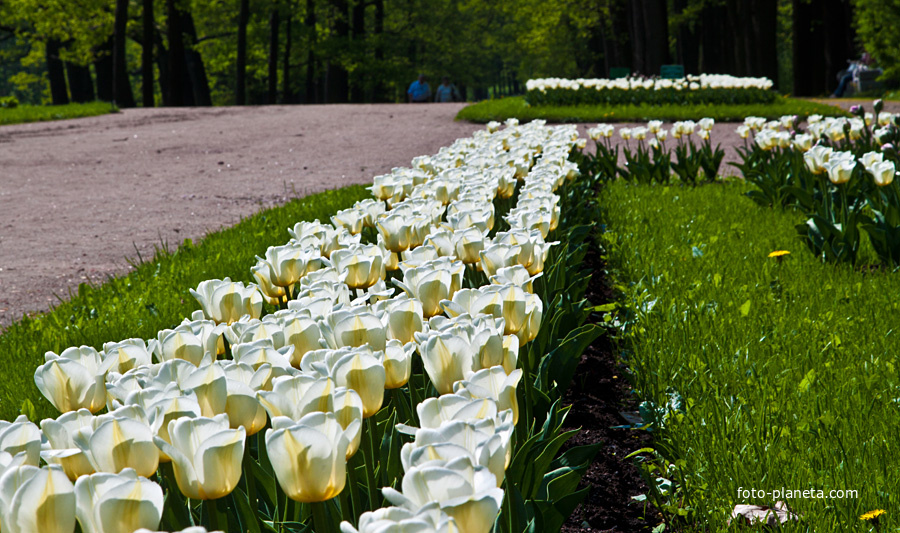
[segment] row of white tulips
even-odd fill
[[[543,92],[553,89],[584,90],[595,90],[612,89],[631,90],[635,89],[654,90],[674,89],[680,90],[721,89],[746,89],[751,88],[767,90],[773,88],[773,83],[769,78],[744,77],[716,74],[699,74],[677,79],[663,79],[634,77],[614,79],[576,79],[554,78],[531,79],[526,82],[527,91],[538,90]]]
[[[522,372],[516,369],[518,349],[538,334],[543,303],[530,291],[552,244],[544,240],[560,219],[556,187],[578,172],[566,157],[578,138],[574,128],[508,123],[507,129],[460,140],[433,156],[414,159],[414,167],[376,178],[372,190],[376,197],[334,215],[332,223],[302,222],[291,229],[292,241],[269,249],[252,270],[258,285],[211,279],[191,291],[203,309],[174,329],[161,331],[155,340],[132,339],[106,344],[101,352],[84,346],[49,354],[34,375],[38,388],[63,415],[36,425],[23,418],[0,424],[0,518],[3,531],[31,531],[35,519],[48,523],[38,531],[71,532],[75,521],[41,517],[69,515],[74,505],[84,531],[115,532],[157,527],[162,513],[162,489],[150,479],[162,463],[171,462],[179,492],[192,500],[212,500],[231,494],[241,477],[246,438],[266,428],[265,447],[282,490],[296,502],[322,502],[344,490],[347,460],[359,450],[364,422],[381,409],[385,390],[406,386],[416,351],[441,398],[425,400],[417,407],[421,429],[411,431],[417,440],[404,448],[402,492],[385,490],[385,497],[405,510],[387,510],[360,520],[361,531],[392,517],[432,524],[422,531],[461,527],[466,531],[488,531],[497,512],[503,470],[509,461],[511,432],[518,414],[514,391]],[[524,181],[517,205],[505,216],[511,230],[487,237],[494,224],[493,198],[511,198],[518,181]],[[462,289],[464,276],[486,275],[491,284],[477,289]],[[387,271],[402,272],[399,296],[385,282]],[[362,244],[361,235],[368,227],[377,229],[377,243]],[[286,308],[262,317],[263,300]],[[232,359],[220,359],[228,340]],[[84,483],[89,500],[75,498]]]
[[[691,120],[674,122],[669,129],[665,128],[662,120],[649,120],[646,126],[622,127],[618,130],[619,136],[626,141],[633,139],[639,142],[646,141],[650,147],[656,148],[670,138],[677,140],[687,139],[696,133],[699,138],[705,141],[710,139],[710,135],[715,123],[713,118],[703,118],[696,122]],[[616,134],[615,126],[602,123],[588,129],[587,133],[591,139],[598,142],[602,140],[608,141]]]

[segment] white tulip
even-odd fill
[[[79,478],[75,484],[76,508],[76,515],[84,533],[131,533],[138,528],[157,528],[162,517],[164,500],[162,488],[156,483],[138,475],[131,469],[125,469],[120,474],[99,473]]]
[[[75,528],[76,500],[74,487],[60,466],[54,465],[42,468],[26,465],[8,469],[0,479],[0,528],[5,533],[72,533]]]

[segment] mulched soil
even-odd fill
[[[590,485],[591,490],[584,502],[578,506],[563,528],[563,532],[589,531],[604,532],[635,532],[648,531],[661,521],[655,510],[633,500],[632,497],[646,492],[646,486],[635,464],[625,456],[638,449],[651,445],[650,435],[642,431],[611,428],[627,424],[619,413],[637,410],[637,403],[627,378],[628,372],[626,365],[619,357],[614,341],[604,334],[586,350],[577,369],[575,381],[565,396],[565,403],[573,405],[565,425],[582,430],[567,444],[573,446],[604,443],[578,488]],[[614,296],[605,273],[605,262],[595,245],[586,256],[586,264],[594,273],[585,295],[588,300],[597,305],[612,301]]]

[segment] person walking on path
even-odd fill
[[[449,77],[445,76],[442,79],[442,84],[438,86],[435,92],[435,102],[442,103],[453,102],[461,100],[459,93],[455,85],[451,84]]]
[[[424,74],[419,74],[418,79],[410,84],[407,93],[409,103],[424,103],[429,101],[431,97],[431,90],[427,82]]]

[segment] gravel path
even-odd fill
[[[325,189],[370,182],[373,176],[408,164],[413,157],[432,153],[483,126],[452,121],[462,104],[424,105],[350,105],[126,110],[119,114],[65,121],[0,127],[0,329],[27,312],[43,311],[83,281],[97,282],[130,270],[127,257],[151,257],[154,245],[165,241],[172,245],[234,223],[258,210]]]
[[[370,105],[291,106],[125,110],[119,114],[64,121],[0,127],[0,329],[26,313],[43,311],[83,281],[98,282],[131,269],[126,258],[152,256],[154,246],[164,241],[172,245],[234,223],[263,208],[283,203],[292,198],[354,183],[369,183],[373,176],[408,164],[413,157],[432,153],[483,126],[453,121],[462,104],[420,105]],[[716,124],[712,139],[727,149],[723,172],[734,172],[727,163],[736,160],[733,146],[742,142],[734,132],[736,124]],[[829,102],[848,107],[856,101],[841,100]],[[891,101],[886,107],[897,113],[900,104]]]

